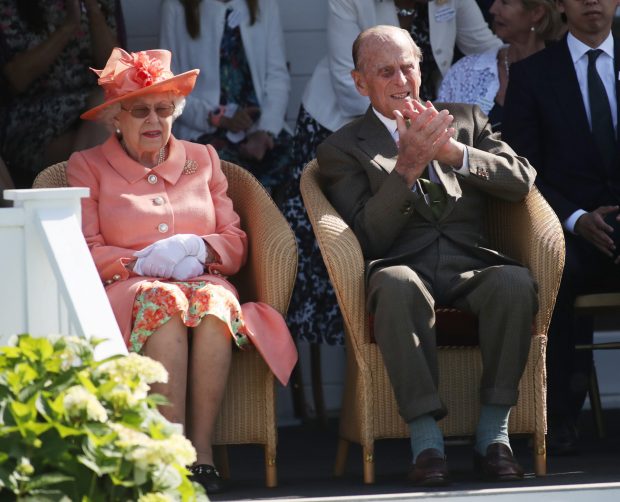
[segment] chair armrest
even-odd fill
[[[370,343],[365,304],[365,292],[364,259],[358,240],[351,229],[333,207],[324,194],[321,188],[320,177],[317,160],[312,160],[303,170],[300,183],[301,194],[330,278],[332,282],[344,320],[347,334],[355,348],[359,349],[361,344]]]
[[[233,163],[222,161],[222,169],[228,180],[228,194],[233,201],[233,205],[241,220],[241,225],[248,237],[248,257],[246,265],[231,280],[238,289],[242,301],[259,301],[267,303],[284,315],[288,308],[296,276],[297,266],[297,248],[294,235],[288,223],[267,192],[254,176],[248,171]]]
[[[515,203],[494,199],[490,201],[488,215],[488,227],[491,245],[500,251],[518,260],[530,269],[538,284],[539,296],[539,310],[536,320],[536,334],[546,335],[559,287],[564,265],[565,249],[563,229],[556,215],[535,185],[524,201]]]

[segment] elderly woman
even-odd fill
[[[443,79],[437,100],[448,102],[461,102],[478,105],[489,117],[494,131],[501,131],[502,110],[509,79],[510,65],[537,52],[545,47],[546,42],[558,39],[564,29],[554,0],[495,0],[488,11],[493,15],[493,29],[505,44],[502,48],[489,50],[483,53],[466,56],[455,63]]]
[[[184,425],[188,419],[188,435],[197,450],[198,462],[191,468],[195,480],[201,483],[209,494],[222,490],[222,482],[214,466],[211,439],[226,385],[231,360],[232,342],[241,349],[252,341],[259,349],[267,330],[269,344],[284,348],[285,357],[267,361],[278,378],[285,383],[296,360],[296,353],[284,321],[276,311],[263,304],[239,304],[234,287],[224,277],[236,273],[245,262],[247,250],[246,234],[239,228],[239,218],[226,194],[227,183],[214,148],[175,139],[171,134],[172,121],[182,112],[185,96],[193,89],[199,70],[193,70],[174,76],[170,70],[170,51],[154,50],[130,54],[116,47],[104,69],[96,72],[105,94],[105,103],[82,114],[85,119],[98,119],[113,126],[114,132],[104,145],[73,154],[68,163],[67,174],[70,185],[90,188],[90,197],[83,202],[83,231],[128,347],[161,362],[169,372],[169,381],[152,390],[165,395],[171,404],[161,411],[170,420]]]

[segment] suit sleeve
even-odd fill
[[[544,158],[544,135],[540,113],[540,108],[537,102],[535,82],[531,77],[531,70],[518,63],[511,67],[511,72],[505,100],[502,123],[502,133],[503,137],[519,155],[525,156],[538,171],[539,175],[536,181],[536,185],[557,214],[562,222],[580,208],[562,195],[548,182]]]
[[[355,158],[332,143],[328,140],[320,145],[316,151],[321,174],[325,181],[326,193],[334,207],[352,229],[358,239],[364,255],[366,259],[373,259],[385,256],[402,229],[407,223],[413,210],[414,200],[420,196],[411,191],[397,173],[393,171],[375,194],[372,193],[367,175],[363,168]]]
[[[107,282],[117,276],[124,280],[130,276],[130,272],[125,268],[125,264],[134,259],[133,254],[136,250],[128,248],[107,245],[100,231],[99,222],[100,218],[99,209],[99,180],[95,171],[90,166],[86,157],[80,152],[76,152],[69,158],[67,166],[67,178],[69,186],[78,187],[87,187],[90,191],[90,197],[81,200],[82,216],[82,230],[96,267],[102,280]]]
[[[473,125],[472,138],[465,137],[460,138],[463,143],[468,144],[469,168],[470,176],[460,178],[462,182],[472,184],[481,190],[495,197],[511,201],[518,201],[523,199],[529,192],[536,178],[536,171],[527,159],[517,155],[514,151],[506,142],[502,141],[499,134],[492,131],[488,118],[477,106],[468,107],[471,112],[471,121]],[[467,128],[463,128],[459,135],[467,134]]]

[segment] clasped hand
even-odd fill
[[[133,254],[137,259],[132,270],[138,275],[183,280],[200,275],[204,269],[204,264],[207,258],[207,248],[202,238],[193,234],[177,234],[165,239],[160,240]]]
[[[401,110],[394,110],[399,138],[399,145],[398,158],[395,169],[405,180],[410,187],[433,159],[456,167],[460,167],[462,163],[464,146],[453,139],[455,129],[451,127],[454,117],[446,110],[439,111],[428,101],[424,104],[415,100],[410,102]]]
[[[613,258],[615,255],[614,264],[620,264],[620,256],[615,256],[617,252],[615,243],[611,236],[615,229],[605,221],[606,216],[615,218],[616,222],[620,221],[620,215],[618,214],[619,206],[601,206],[593,211],[586,213],[579,217],[575,224],[575,233],[592,243],[598,249],[606,255]],[[620,229],[620,224],[615,226]]]

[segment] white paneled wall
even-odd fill
[[[292,81],[292,87],[287,116],[288,124],[294,127],[304,87],[316,64],[326,51],[325,28],[326,24],[327,0],[279,0],[287,54]],[[160,20],[160,0],[122,0],[123,10],[125,19],[129,50],[133,51],[157,48]]]

